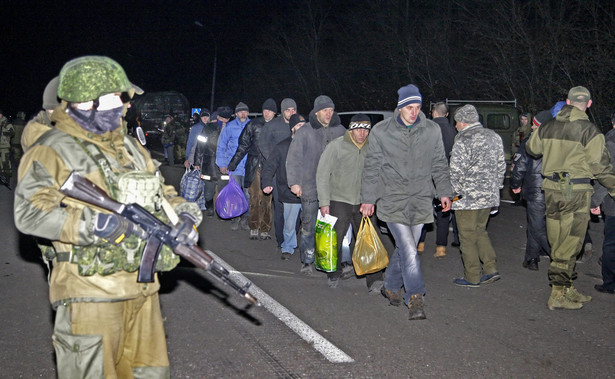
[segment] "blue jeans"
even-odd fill
[[[404,300],[407,305],[411,295],[419,294],[424,295],[426,291],[423,277],[420,265],[420,259],[417,252],[417,246],[423,226],[423,224],[410,226],[397,223],[387,222],[387,226],[395,241],[395,249],[392,255],[388,266],[386,270],[384,287],[390,291],[397,292],[401,289],[402,284],[405,288]]]
[[[296,224],[299,212],[301,211],[301,203],[282,203],[284,207],[283,211],[284,220],[283,237],[283,241],[281,244],[281,249],[282,253],[288,253],[293,254],[294,250],[297,246],[297,239]]]
[[[301,201],[301,206],[302,210],[301,215],[301,237],[299,245],[302,263],[314,263],[315,239],[315,226],[319,210],[318,199],[304,199],[302,196]]]

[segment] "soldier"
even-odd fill
[[[10,157],[11,141],[15,135],[13,126],[4,115],[2,110],[0,110],[0,175],[2,175],[7,182],[12,175],[12,170],[10,161]]]
[[[552,289],[547,305],[549,309],[581,309],[584,303],[591,301],[591,297],[579,293],[573,284],[576,255],[581,248],[590,217],[590,201],[593,190],[590,181],[595,178],[606,188],[611,196],[615,196],[615,178],[608,151],[605,146],[605,137],[594,124],[589,121],[586,111],[592,104],[591,95],[587,88],[579,86],[569,90],[566,102],[554,119],[540,126],[531,136],[526,146],[527,152],[535,156],[542,156],[542,174],[544,178],[542,185],[545,194],[547,235],[551,246],[551,261],[548,272],[549,281]]]
[[[174,164],[174,149],[176,142],[176,134],[178,130],[182,127],[180,123],[175,120],[176,116],[173,112],[169,112],[165,117],[164,127],[161,138],[161,141],[164,148],[165,157],[168,165],[173,166]]]
[[[68,61],[60,72],[57,92],[63,103],[51,116],[55,126],[38,138],[33,146],[27,148],[19,167],[19,180],[15,193],[14,217],[16,226],[21,232],[50,240],[54,245],[43,251],[44,259],[53,263],[49,279],[50,301],[56,312],[53,338],[56,351],[57,375],[61,378],[105,377],[127,377],[168,378],[170,374],[166,342],[158,296],[160,285],[156,275],[154,283],[137,283],[139,263],[145,243],[133,234],[134,227],[122,218],[65,196],[58,190],[73,170],[87,177],[118,202],[137,202],[157,217],[165,220],[173,209],[188,226],[198,223],[202,217],[198,206],[179,197],[172,186],[165,185],[149,152],[133,138],[126,135],[126,129],[121,120],[127,109],[127,102],[139,89],[130,83],[122,67],[111,58],[99,56],[85,56]],[[168,247],[163,247],[158,258],[157,270],[171,270],[180,260]],[[169,205],[161,209],[161,201]]]
[[[26,125],[26,116],[24,111],[18,112],[14,121],[13,120],[14,135],[11,141],[11,151],[12,161],[15,165],[17,167],[21,158],[23,151],[21,147],[21,139],[24,129]]]

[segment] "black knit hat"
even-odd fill
[[[291,116],[289,120],[289,125],[291,129],[299,123],[301,122],[305,122],[306,121],[304,117],[300,114],[296,113]]]
[[[265,110],[273,111],[271,112],[277,113],[278,110],[277,107],[275,100],[271,98],[268,98],[263,104],[262,108],[263,112]]]
[[[362,128],[370,130],[372,125],[371,126],[371,121],[369,117],[363,114],[356,114],[351,118],[349,126],[349,130],[358,129]]]
[[[217,111],[219,116],[226,119],[230,119],[233,113],[230,107],[226,106],[221,106],[223,107],[219,107]]]

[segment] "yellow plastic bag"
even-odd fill
[[[363,217],[356,239],[355,247],[352,255],[352,259],[356,275],[363,275],[380,271],[388,266],[389,261],[388,254],[370,220],[368,217]]]

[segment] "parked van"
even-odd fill
[[[454,126],[454,112],[460,107],[466,104],[470,104],[476,107],[479,114],[479,119],[483,126],[495,130],[501,137],[503,142],[506,160],[509,161],[512,159],[511,148],[513,140],[513,136],[520,125],[520,112],[517,106],[516,100],[504,101],[466,100],[454,100],[446,99],[446,103],[449,108],[449,119]]]

